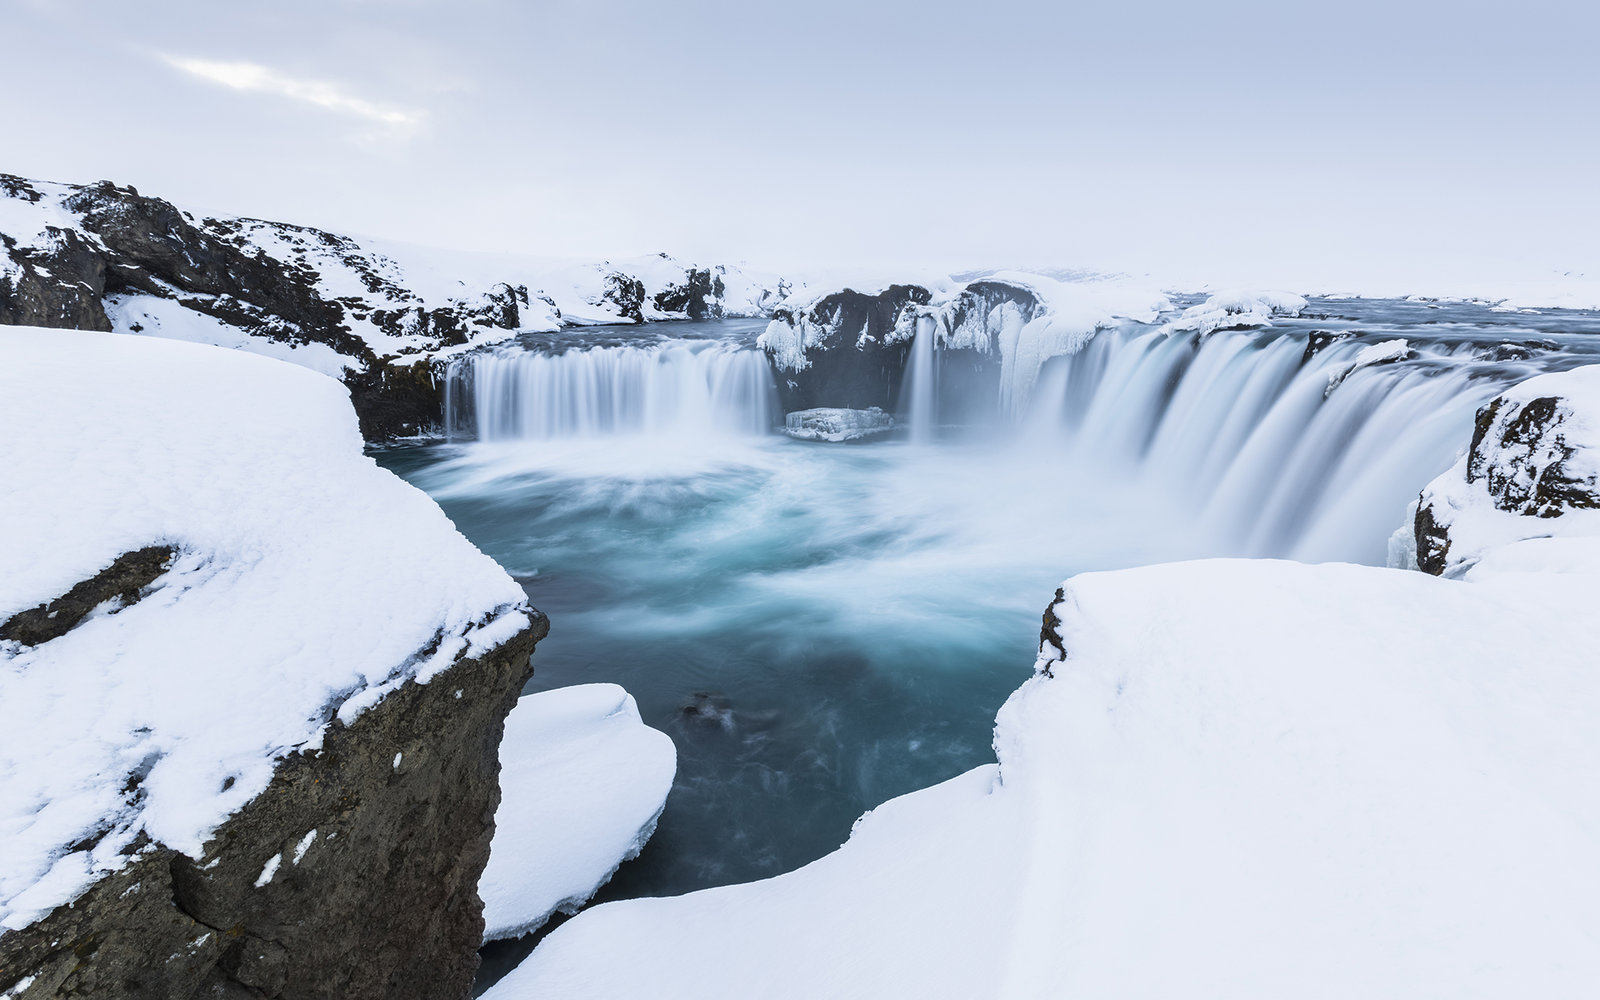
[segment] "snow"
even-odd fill
[[[294,850],[292,858],[292,864],[298,866],[316,838],[318,832],[316,829],[312,829],[298,842]]]
[[[1411,356],[1412,352],[1407,339],[1398,338],[1365,346],[1358,350],[1347,366],[1329,374],[1325,397],[1330,394],[1354,372],[1367,367],[1404,360]]]
[[[253,884],[255,888],[260,888],[271,882],[281,864],[283,854],[277,853],[270,857],[264,866],[261,873]]]
[[[676,772],[676,751],[669,737],[642,724],[634,698],[614,684],[586,684],[524,696],[508,717],[501,749],[502,796],[490,858],[478,887],[485,904],[486,940],[515,937],[536,929],[557,912],[574,913],[608,880],[622,862],[637,855],[654,830]]]
[[[1468,482],[1469,455],[1464,453],[1454,466],[1422,490],[1436,521],[1447,529],[1450,541],[1445,574],[1477,580],[1487,575],[1538,573],[1547,574],[1600,573],[1600,509],[1567,509],[1557,517],[1543,517],[1499,509],[1484,477]],[[1498,396],[1503,405],[1482,447],[1484,466],[1503,472],[1515,471],[1526,480],[1542,473],[1557,456],[1546,451],[1555,441],[1572,452],[1562,465],[1566,476],[1587,480],[1600,496],[1600,364],[1558,373],[1543,374],[1520,383]],[[1522,445],[1520,454],[1500,444],[1506,424],[1527,403],[1546,396],[1558,399],[1553,429]]]
[[[1076,576],[1054,607],[1059,645],[1000,711],[994,736],[999,763],[889,802],[863,817],[841,850],[786,876],[675,897],[604,903],[563,924],[487,996],[493,1000],[533,997],[1115,997],[1586,996],[1600,973],[1600,784],[1595,781],[1600,682],[1592,657],[1596,581],[1523,574],[1463,582],[1354,565],[1215,560]],[[714,971],[686,976],[685,961]]]
[[[130,551],[153,545],[175,545],[179,554],[146,596],[126,609],[103,608],[61,637],[31,647],[0,642],[0,842],[0,927],[23,927],[130,860],[119,852],[142,834],[199,859],[215,827],[267,786],[279,756],[317,747],[330,718],[376,702],[431,664],[416,655],[435,644],[469,652],[505,639],[526,621],[521,588],[460,535],[432,501],[366,458],[346,392],[336,381],[306,369],[236,351],[148,337],[0,327],[0,416],[8,430],[1,447],[0,621],[59,596]],[[136,791],[123,791],[131,775],[142,774]]]
[[[297,344],[256,336],[212,316],[186,307],[178,301],[145,294],[107,296],[104,307],[114,332],[171,339],[243,350],[299,365],[332,377],[339,377],[356,364],[355,360],[342,355],[326,344],[311,342]]]
[[[1197,332],[1204,336],[1221,329],[1240,329],[1269,325],[1275,317],[1296,317],[1307,307],[1307,300],[1300,295],[1281,291],[1251,291],[1232,290],[1214,293],[1203,302],[1184,310],[1182,314],[1167,325],[1169,332]]]
[[[840,408],[817,408],[787,413],[785,419],[784,434],[795,439],[839,443],[872,437],[893,430],[895,423],[893,418],[876,406],[863,410]]]
[[[330,233],[305,226],[228,216],[188,217],[198,229],[252,256],[262,253],[307,279],[322,299],[344,303],[346,325],[379,357],[449,357],[513,338],[518,332],[553,332],[566,325],[628,322],[604,296],[609,275],[620,274],[640,281],[645,293],[641,311],[646,321],[683,317],[654,308],[654,296],[686,280],[686,270],[701,266],[723,282],[723,306],[727,316],[765,315],[789,286],[775,274],[738,266],[689,264],[663,254],[594,261],[464,252]],[[149,295],[109,296],[106,305],[115,330],[251,350],[337,376],[363,363],[321,344],[307,342],[293,329],[268,336],[205,315],[175,300]],[[103,248],[102,240],[81,226],[84,213],[67,207],[67,201],[83,189],[71,185],[28,180],[37,202],[0,190],[0,231],[23,250],[59,241],[51,229],[75,231],[89,246]],[[496,312],[495,302],[518,298],[519,325],[514,331],[469,319],[463,323],[467,343],[447,346],[427,330],[423,313],[443,308]],[[379,312],[400,315],[398,333],[373,320]],[[12,260],[0,253],[0,276],[15,270]],[[201,297],[172,290],[185,301]]]

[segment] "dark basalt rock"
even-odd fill
[[[772,351],[768,350],[782,407],[787,412],[827,407],[865,410],[875,406],[889,412],[896,412],[906,363],[911,347],[911,337],[899,335],[932,296],[928,289],[914,285],[894,285],[879,293],[869,295],[848,288],[826,296],[799,314],[781,306],[774,313],[774,321],[796,326],[805,323],[825,329],[824,337],[805,354],[809,365],[798,372],[780,367]]]
[[[0,992],[31,978],[22,998],[113,997],[182,1000],[201,997],[432,1000],[469,997],[484,925],[476,884],[487,860],[500,795],[498,749],[506,716],[531,672],[529,657],[548,624],[535,613],[533,627],[480,658],[460,661],[425,685],[408,682],[346,727],[334,721],[320,749],[283,757],[269,788],[223,824],[197,861],[159,844],[144,843],[128,866],[29,927],[0,935]]]
[[[1357,335],[1356,331],[1314,331],[1309,335],[1307,346],[1300,362],[1303,366],[1328,347],[1337,342]]]
[[[1418,569],[1435,576],[1442,575],[1448,566],[1448,557],[1451,541],[1446,527],[1437,521],[1432,506],[1420,504],[1413,521]]]
[[[144,592],[166,569],[177,552],[171,546],[152,546],[124,554],[95,576],[74,586],[68,593],[36,608],[20,612],[0,624],[0,640],[13,640],[27,646],[38,645],[65,634],[77,625],[95,608],[108,601],[118,600],[124,608],[137,602]]]
[[[623,320],[639,323],[644,321],[642,310],[645,296],[645,288],[641,280],[617,271],[605,276],[601,303],[609,303]]]
[[[216,318],[253,336],[295,345],[322,343],[354,362],[346,377],[365,438],[374,441],[429,432],[437,427],[442,406],[441,381],[420,376],[411,359],[379,357],[351,330],[350,319],[367,319],[391,336],[418,336],[440,347],[465,344],[476,327],[516,331],[531,297],[527,287],[501,284],[475,299],[424,309],[411,293],[383,277],[373,257],[347,238],[305,227],[269,223],[276,232],[306,248],[333,255],[356,273],[371,294],[395,303],[393,308],[374,308],[369,299],[324,299],[316,289],[317,272],[301,258],[277,259],[250,247],[242,229],[250,220],[194,219],[164,200],[140,195],[135,189],[105,182],[77,189],[66,201],[68,209],[82,214],[81,232],[50,228],[48,246],[24,248],[0,236],[12,269],[0,269],[0,323],[106,331],[113,329],[104,307],[106,296],[135,293],[177,300],[186,308]],[[35,202],[41,195],[25,179],[0,174],[0,194]],[[633,296],[635,311],[644,294],[640,284]]]
[[[1544,518],[1555,517],[1570,509],[1600,507],[1600,486],[1593,477],[1572,474],[1567,464],[1576,451],[1565,439],[1563,424],[1572,414],[1560,397],[1539,397],[1518,407],[1509,406],[1502,396],[1478,411],[1467,469],[1468,483],[1484,480],[1497,508],[1512,513]]]
[[[691,268],[685,271],[685,283],[670,285],[654,297],[653,306],[661,312],[682,314],[690,320],[720,319],[724,314],[723,301],[726,289],[722,276],[723,268]]]
[[[822,408],[881,409],[891,413],[900,412],[900,396],[919,318],[935,323],[942,345],[953,341],[981,346],[939,348],[937,377],[939,422],[963,422],[983,416],[983,412],[966,412],[964,406],[990,410],[998,395],[1001,359],[994,319],[997,309],[1015,308],[1025,323],[1038,317],[1043,305],[1029,289],[1000,280],[973,280],[949,302],[930,309],[931,292],[918,285],[895,285],[874,296],[848,289],[821,298],[809,308],[798,312],[780,306],[773,313],[774,320],[796,328],[805,323],[826,333],[806,354],[807,366],[798,371],[781,366],[775,351],[767,350],[785,412]]]
[[[1481,408],[1476,415],[1474,432],[1466,464],[1466,483],[1483,485],[1495,507],[1510,514],[1536,518],[1554,518],[1574,509],[1600,509],[1600,485],[1595,476],[1576,473],[1570,463],[1579,450],[1566,439],[1565,424],[1573,415],[1569,402],[1558,396],[1542,396],[1519,404],[1502,395]],[[1453,543],[1447,511],[1437,511],[1428,490],[1423,492],[1413,521],[1418,567],[1437,576],[1449,569],[1449,554]]]

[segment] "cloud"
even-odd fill
[[[207,60],[163,55],[163,60],[174,67],[199,78],[240,91],[271,94],[307,103],[327,110],[359,117],[378,124],[407,129],[420,125],[424,112],[376,103],[346,92],[337,85],[322,81],[298,79],[254,63]]]

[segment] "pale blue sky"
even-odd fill
[[[0,170],[64,180],[117,179],[201,209],[257,215],[432,244],[560,255],[620,255],[650,251],[771,264],[1078,265],[1222,277],[1422,265],[1493,270],[1502,261],[1580,269],[1600,266],[1600,87],[1592,67],[1600,4],[1530,0],[1518,3],[1342,0],[1338,3],[958,3],[508,2],[504,0],[276,0],[266,3],[1,0],[0,79],[9,94]]]

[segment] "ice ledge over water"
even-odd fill
[[[515,937],[539,928],[556,913],[574,913],[608,881],[621,863],[636,856],[653,833],[676,774],[676,750],[669,736],[642,724],[634,698],[616,684],[586,684],[524,696],[508,717],[501,749],[501,799],[489,861],[478,886],[484,905],[485,940]]]
[[[1066,583],[1047,611],[1038,671],[1000,710],[994,737],[999,763],[889,802],[862,818],[841,850],[795,872],[762,882],[602,905],[565,924],[487,995],[495,1000],[541,997],[1149,997],[1417,996],[1584,996],[1600,973],[1600,794],[1591,763],[1600,758],[1600,673],[1592,669],[1595,581],[1531,572],[1461,583],[1416,573],[1334,564],[1218,560],[1082,575]],[[715,975],[684,975],[685,956],[714,956]]]
[[[0,927],[20,928],[130,861],[125,853],[146,838],[195,857],[218,824],[266,788],[281,755],[316,748],[334,719],[346,724],[409,680],[425,683],[462,657],[476,657],[529,626],[521,587],[461,536],[433,502],[366,458],[346,391],[335,380],[290,364],[214,347],[111,334],[11,327],[0,329],[0,467],[5,471],[0,493],[0,623],[61,596],[125,554],[158,547],[176,550],[167,568],[127,606],[110,600],[61,636],[0,640],[0,843]]]

